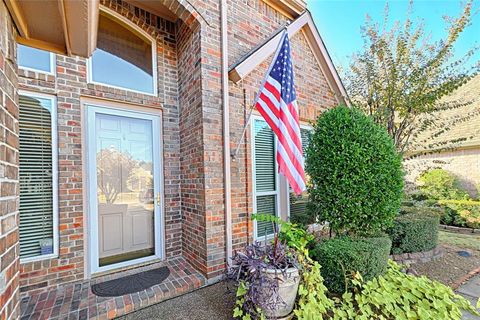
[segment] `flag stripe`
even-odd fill
[[[264,112],[268,114],[268,118],[262,114],[267,121],[276,135],[277,135],[278,139],[282,144],[288,150],[287,154],[291,160],[296,166],[299,165],[303,167],[303,164],[298,164],[298,158],[303,158],[302,154],[301,141],[300,142],[300,147],[291,139],[299,136],[290,135],[287,127],[283,121],[275,121],[279,119],[271,112],[271,108],[266,105],[263,99],[259,99],[257,104],[257,108],[261,113]],[[262,106],[259,109],[258,105]],[[271,123],[275,125],[270,125]]]
[[[300,134],[300,129],[298,125],[298,117],[296,121],[288,110],[287,112],[284,111],[290,109],[285,107],[279,109],[276,103],[271,99],[270,100],[264,89],[264,91],[261,92],[258,103],[264,102],[272,112],[270,116],[271,120],[276,118],[282,121],[278,125],[284,125],[287,131],[288,129],[288,134],[284,132],[284,135],[289,136],[293,141],[298,151],[302,152],[302,146]],[[284,102],[282,101],[284,100],[280,101],[280,105]]]

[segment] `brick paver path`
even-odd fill
[[[182,258],[175,258],[165,262],[157,263],[144,267],[100,277],[90,280],[63,285],[59,288],[45,292],[23,296],[21,302],[21,320],[32,319],[111,319],[162,301],[196,289],[205,284],[205,278]],[[117,297],[106,298],[97,296],[92,293],[90,288],[92,284],[160,267],[166,265],[170,270],[170,276],[160,284],[140,292]]]

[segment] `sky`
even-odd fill
[[[385,0],[307,0],[308,8],[310,10],[324,42],[336,67],[346,69],[349,65],[351,54],[362,49],[363,44],[360,27],[364,25],[367,13],[374,21],[383,22]],[[447,25],[443,19],[445,15],[457,17],[462,12],[464,1],[456,0],[415,0],[411,20],[423,19],[426,34],[431,34],[432,40],[438,40],[446,37],[447,33],[445,29]],[[476,44],[480,46],[480,11],[472,18],[472,24],[460,35],[455,52],[455,56],[461,57],[467,50]],[[396,20],[405,21],[409,0],[389,0],[390,24]],[[474,11],[480,10],[480,1],[474,0]],[[477,52],[474,61],[480,60],[480,52]]]

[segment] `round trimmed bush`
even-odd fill
[[[387,270],[389,253],[391,248],[391,240],[386,236],[367,238],[353,238],[344,236],[322,241],[317,244],[315,248],[311,251],[312,258],[318,261],[322,267],[320,272],[325,280],[326,287],[333,293],[342,293],[350,287],[349,281],[357,271],[362,275],[363,279],[367,281],[383,274]]]
[[[409,207],[402,209],[402,214],[395,218],[394,225],[387,231],[392,240],[392,253],[395,254],[420,252],[434,249],[437,245],[438,241],[438,236],[439,216],[433,209]]]
[[[336,232],[346,231],[351,234],[360,234],[364,235],[373,234],[390,226],[399,209],[403,193],[403,174],[401,164],[401,157],[396,150],[392,140],[385,129],[374,123],[372,119],[358,110],[340,106],[322,114],[318,119],[306,151],[306,170],[310,178],[309,189],[309,212],[321,222],[329,222],[331,229]]]

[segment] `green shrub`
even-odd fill
[[[470,314],[479,315],[478,310],[463,297],[454,293],[450,287],[422,276],[418,277],[403,273],[400,266],[390,260],[388,270],[385,275],[370,281],[365,281],[359,276],[353,282],[356,293],[346,292],[333,308],[333,319],[351,320],[390,319],[441,319],[458,320],[462,319],[462,310],[469,312]]]
[[[391,241],[388,237],[384,236],[372,238],[352,238],[344,236],[331,239],[320,242],[311,252],[312,258],[320,263],[322,267],[321,271],[322,275],[325,280],[325,284],[329,291],[336,293],[343,293],[350,285],[350,280],[355,273],[359,272],[365,279],[369,280],[386,272],[388,258],[391,246]]]
[[[394,225],[387,231],[392,241],[392,253],[395,254],[419,252],[431,250],[437,246],[438,238],[439,215],[435,213],[433,209],[409,207],[403,209],[403,213],[395,218]]]
[[[440,199],[468,199],[468,193],[464,190],[461,187],[457,177],[452,173],[446,170],[442,169],[433,169],[423,173],[419,178],[418,181],[421,185],[419,187],[421,191],[427,198],[439,200]]]
[[[462,200],[441,200],[437,202],[444,210],[443,214],[441,217],[440,221],[442,224],[461,227],[480,228],[480,201]]]
[[[372,234],[390,225],[398,211],[403,194],[403,173],[401,167],[401,157],[396,151],[393,143],[387,132],[358,110],[341,106],[322,114],[318,119],[306,151],[306,171],[310,177],[309,190],[310,201],[308,207],[310,214],[319,218],[319,222],[329,222],[331,229],[337,232],[345,231],[365,235]]]

